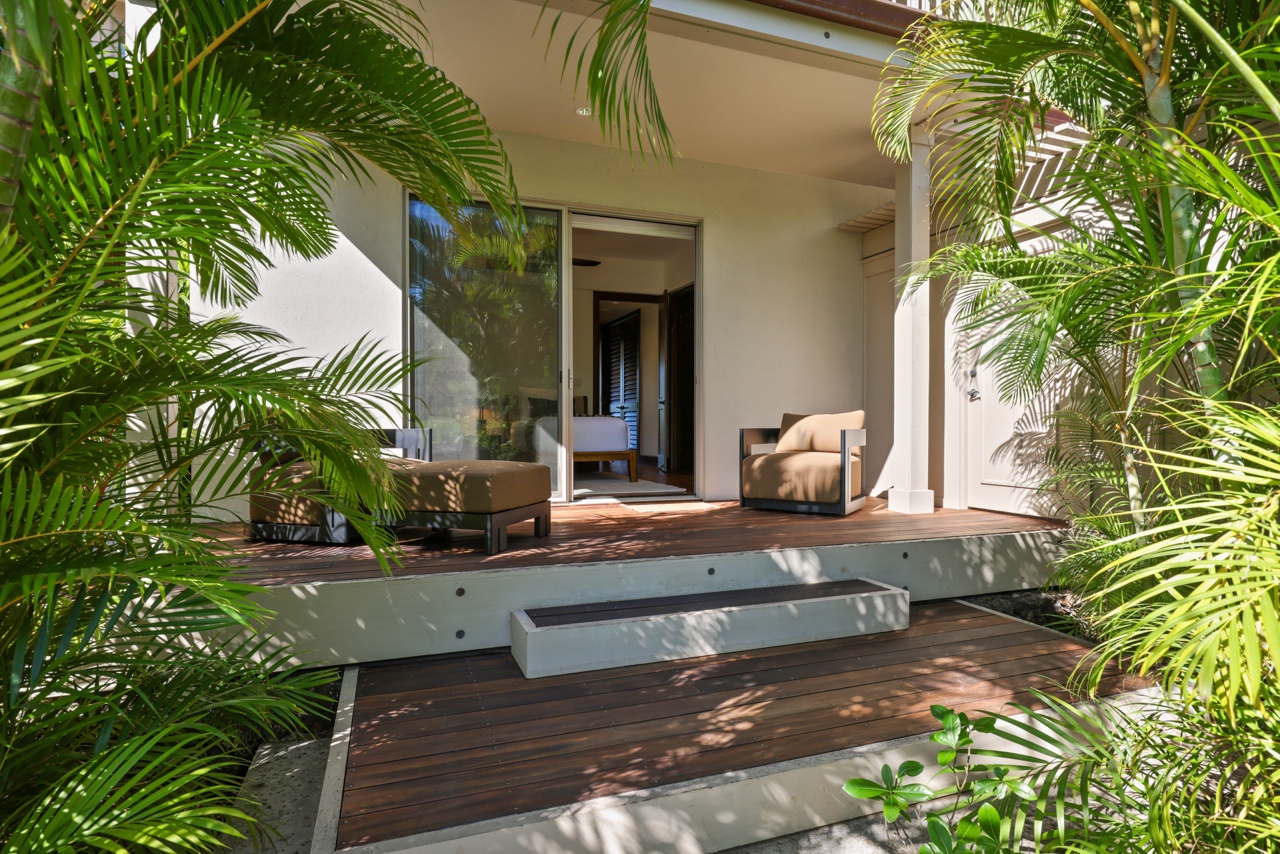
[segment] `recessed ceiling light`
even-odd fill
[[[592,109],[587,106],[577,108],[576,113],[581,116],[586,117],[590,117],[593,113]]]

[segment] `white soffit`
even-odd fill
[[[688,240],[694,240],[697,230],[692,226],[688,226],[631,219],[582,214],[571,214],[571,228],[615,233]]]
[[[871,132],[870,119],[879,68],[834,51],[737,32],[671,9],[701,6],[726,14],[775,16],[784,14],[752,3],[717,0],[669,0],[655,11],[648,45],[654,80],[681,158],[888,188],[893,187],[894,165],[877,151]],[[548,47],[549,28],[561,4],[553,3],[539,22],[541,4],[515,0],[418,0],[432,40],[424,55],[472,97],[498,133],[512,132],[607,146],[596,118],[577,114],[586,96],[575,84],[573,62],[562,76],[562,62],[568,37],[585,19],[569,13]],[[812,40],[834,42],[848,33],[835,25],[786,15],[784,22]],[[579,35],[579,41],[595,32],[590,22]],[[634,168],[646,168],[637,156]]]

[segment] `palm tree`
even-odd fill
[[[1159,144],[1170,162],[1183,155],[1188,134],[1206,133],[1210,149],[1229,143],[1233,135],[1219,123],[1232,115],[1250,119],[1271,111],[1275,96],[1240,57],[1263,50],[1275,3],[1220,4],[1207,9],[1212,25],[1185,0],[1174,0],[1166,7],[1108,0],[1024,0],[996,4],[959,0],[943,7],[944,18],[929,18],[904,38],[899,53],[903,71],[887,78],[877,102],[874,131],[882,148],[895,157],[909,157],[909,134],[918,114],[932,131],[959,135],[940,160],[937,172],[943,218],[1008,223],[1017,207],[1030,201],[1019,194],[1017,180],[1051,111],[1059,111],[1106,142],[1118,143],[1127,138],[1145,138]],[[1170,185],[1131,201],[1151,206],[1158,231],[1147,236],[1161,250],[1163,269],[1182,282],[1181,303],[1187,306],[1199,291],[1191,274],[1205,247],[1196,244],[1197,220],[1193,199],[1184,187]],[[1194,333],[1186,353],[1201,393],[1217,399],[1226,391],[1212,328],[1204,326]]]
[[[379,449],[367,427],[407,411],[396,390],[412,365],[367,340],[321,361],[300,358],[277,333],[225,316],[197,323],[186,308],[193,292],[230,309],[253,298],[269,245],[308,259],[332,250],[336,233],[325,203],[332,182],[381,168],[451,218],[479,193],[512,234],[524,225],[506,154],[474,104],[416,49],[427,37],[420,21],[396,0],[161,0],[133,42],[124,42],[106,4],[84,0],[0,0],[0,85],[0,345],[0,659],[8,676],[0,693],[0,845],[6,851],[192,851],[212,848],[240,814],[231,807],[245,748],[271,733],[300,730],[302,716],[325,705],[315,690],[332,675],[292,670],[287,646],[252,633],[260,614],[249,586],[235,580],[227,547],[208,528],[222,502],[245,494],[252,483],[286,493],[294,488],[257,469],[257,449],[284,442],[313,463],[324,489],[316,498],[350,517],[388,568],[398,554],[373,517],[396,504]],[[614,82],[632,57],[625,49],[603,60]],[[630,44],[624,22],[604,43]],[[607,111],[624,131],[631,112]],[[592,99],[609,97],[593,79]]]
[[[1265,851],[1280,841],[1276,649],[1280,648],[1280,534],[1276,528],[1277,473],[1280,279],[1277,275],[1280,139],[1275,137],[1279,4],[1100,3],[1093,0],[1031,0],[993,7],[953,6],[963,20],[927,20],[902,43],[907,67],[883,85],[876,126],[885,150],[900,154],[913,120],[954,133],[939,163],[941,210],[977,241],[948,247],[917,274],[945,273],[961,283],[954,293],[971,328],[995,331],[985,342],[1007,396],[1029,395],[1038,381],[1063,366],[1085,383],[1100,430],[1079,438],[1059,433],[1060,453],[1079,454],[1099,440],[1124,462],[1106,481],[1127,486],[1128,507],[1099,503],[1078,508],[1074,521],[1089,542],[1065,559],[1059,578],[1087,592],[1102,639],[1093,659],[1098,667],[1112,660],[1157,679],[1164,691],[1139,709],[1075,708],[1043,698],[1049,710],[988,717],[980,726],[1003,737],[998,749],[972,752],[972,761],[1023,773],[1024,789],[990,785],[975,791],[957,824],[931,819],[932,850],[951,850],[959,839],[1017,851],[1029,833],[1039,850]],[[1034,200],[1018,190],[1026,153],[1053,109],[1062,110],[1092,134],[1055,199]],[[1035,255],[1015,240],[1014,213],[1027,205],[1059,219],[1063,229],[1038,235],[1046,250]],[[1127,531],[1114,524],[1124,513],[1133,517]]]

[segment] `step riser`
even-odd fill
[[[522,609],[511,613],[512,653],[528,678],[598,670],[656,661],[672,660],[905,629],[908,625],[909,594],[903,590],[878,584],[875,591],[849,595],[769,603],[589,623],[538,627]]]

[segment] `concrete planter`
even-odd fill
[[[878,582],[860,580],[864,589],[849,593],[849,582],[800,586],[813,588],[811,597],[796,598],[797,586],[773,589],[786,592],[771,601],[715,607],[690,606],[665,613],[654,613],[549,625],[540,623],[538,613],[519,609],[511,613],[512,653],[528,678],[601,669],[899,630],[908,628],[908,591]]]

